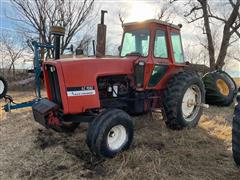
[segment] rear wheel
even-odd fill
[[[235,162],[239,167],[240,165],[240,94],[237,98],[238,104],[235,108],[233,120],[232,129],[232,145],[233,157]]]
[[[235,94],[237,94],[238,90],[237,84],[236,83],[232,77],[227,73],[225,71],[219,70],[217,71],[222,75],[226,77],[227,80],[228,78],[228,81],[232,90],[234,93]]]
[[[206,102],[209,104],[221,106],[229,106],[233,101],[234,95],[236,92],[236,87],[235,83],[230,76],[226,73],[222,71],[216,71],[208,73],[203,77],[203,81],[205,85],[206,91]]]
[[[204,87],[203,83],[200,78],[196,73],[192,72],[181,72],[175,75],[170,79],[167,87],[164,93],[163,103],[167,118],[166,120],[166,124],[169,128],[174,129],[181,129],[187,127],[191,128],[196,126],[200,118],[202,113],[202,109],[201,105],[204,101],[205,96]]]
[[[4,78],[0,76],[0,99],[4,97],[7,93],[8,86],[7,82]]]
[[[121,110],[117,109],[108,109],[99,114],[91,123],[89,128],[87,132],[87,137],[86,142],[91,152],[100,157],[104,157],[111,158],[115,156],[121,152],[128,149],[130,147],[133,137],[133,124],[129,115],[125,112]]]

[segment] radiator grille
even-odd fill
[[[49,80],[50,91],[51,93],[52,101],[59,105],[60,108],[62,108],[62,101],[60,92],[59,79],[58,81],[57,69],[52,65],[46,65],[47,69],[48,76]]]

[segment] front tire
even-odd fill
[[[0,77],[0,99],[2,99],[7,93],[8,85],[6,80],[1,76]]]
[[[238,95],[237,99],[238,103],[236,107],[235,108],[233,120],[232,127],[232,144],[233,158],[235,162],[239,167],[240,165],[240,95]]]
[[[192,72],[188,72],[184,71],[185,72],[180,72],[174,75],[169,81],[166,89],[163,96],[163,104],[167,118],[166,120],[166,124],[169,128],[174,129],[181,129],[186,127],[191,128],[196,126],[202,114],[202,108],[201,104],[204,103],[205,95],[204,87],[203,83],[200,78],[196,73]]]
[[[112,158],[114,157],[121,152],[128,149],[130,146],[132,142],[133,136],[133,124],[131,119],[129,115],[125,112],[121,110],[117,109],[107,109],[98,115],[91,123],[89,128],[87,132],[87,137],[86,142],[88,146],[92,153],[100,157],[105,158]]]

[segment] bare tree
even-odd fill
[[[92,36],[88,34],[85,34],[83,38],[78,42],[78,44],[77,48],[82,50],[84,54],[88,54],[89,50],[89,47],[92,41]]]
[[[170,20],[172,20],[173,11],[172,6],[168,3],[162,3],[158,13],[157,15],[157,19],[168,22],[170,22]]]
[[[2,33],[0,38],[1,46],[1,50],[4,55],[4,60],[3,58],[2,64],[3,64],[5,68],[7,63],[8,65],[8,72],[9,74],[12,69],[14,80],[16,76],[15,71],[15,66],[18,60],[24,60],[26,54],[25,53],[27,49],[27,45],[26,45],[21,37],[21,36],[8,33]]]
[[[236,47],[231,49],[231,50],[228,54],[228,56],[227,54],[228,59],[234,60],[238,62],[240,62],[240,42],[238,47],[237,45]],[[240,69],[240,64],[239,67]]]
[[[30,37],[38,35],[39,37],[39,41],[43,43],[52,43],[52,38],[50,32],[50,27],[54,25],[62,25],[65,29],[65,35],[62,39],[61,50],[61,55],[64,50],[69,44],[73,37],[87,22],[91,14],[93,8],[94,0],[75,1],[69,0],[40,0],[42,1],[36,0],[11,0],[18,13],[18,17],[16,18],[10,17],[17,21],[21,21],[20,22],[25,25],[21,27],[26,35]]]
[[[224,65],[224,61],[227,55],[228,49],[232,43],[238,41],[239,38],[231,41],[235,34],[239,37],[240,33],[239,34],[240,26],[240,14],[239,10],[240,4],[240,0],[227,0],[220,2],[225,4],[225,6],[230,4],[230,8],[228,8],[229,13],[225,14],[218,15],[219,13],[213,11],[213,3],[207,0],[188,0],[184,5],[188,10],[184,12],[184,16],[190,24],[191,23],[203,20],[203,25],[204,33],[207,38],[207,47],[209,56],[210,66],[210,70],[221,69]],[[213,20],[223,22],[223,30],[220,45],[218,56],[216,58],[216,49],[214,46],[214,41],[212,31],[212,24]],[[170,0],[170,3],[172,3],[180,0]]]
[[[124,27],[124,23],[126,19],[126,11],[124,11],[120,9],[118,13],[118,17],[121,24],[122,29]]]
[[[5,61],[7,54],[4,50],[4,46],[2,42],[2,34],[1,32],[0,43],[0,51],[1,59],[1,63],[0,68],[1,66],[0,70],[1,69],[3,76],[5,72],[4,71],[5,65]]]

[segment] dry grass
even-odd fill
[[[238,87],[240,87],[240,77],[236,78],[233,78],[235,81]]]
[[[135,125],[135,134],[134,141],[130,149],[113,159],[103,160],[95,158],[89,151],[85,143],[85,133],[87,128],[87,124],[82,124],[80,128],[73,134],[59,134],[45,129],[33,121],[32,112],[28,109],[15,111],[7,114],[2,114],[2,121],[0,121],[0,179],[87,179],[91,178],[98,179],[185,179],[239,179],[240,175],[240,170],[233,164],[231,149],[231,123],[227,120],[230,120],[233,107],[227,108],[210,107],[202,117],[198,127],[194,129],[187,129],[180,131],[173,131],[166,128],[164,122],[160,121],[157,114],[134,117]],[[21,94],[22,98],[18,100],[25,100],[30,98],[35,94]],[[20,97],[18,92],[13,95]]]

